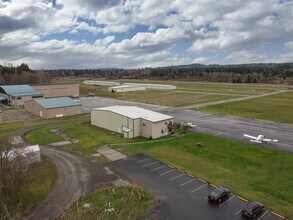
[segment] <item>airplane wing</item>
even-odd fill
[[[253,140],[249,140],[252,142],[262,144],[262,142],[261,141]]]
[[[268,142],[278,142],[278,140],[274,139],[263,139],[263,141]]]
[[[258,138],[250,135],[244,134],[244,136],[252,139],[256,139]]]

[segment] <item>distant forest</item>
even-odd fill
[[[44,73],[39,71],[35,71],[31,70],[27,64],[23,63],[19,66],[14,67],[12,64],[4,65],[0,65],[0,85],[25,84],[33,84],[49,82],[49,78],[47,74]]]
[[[153,68],[125,69],[68,69],[46,70],[42,70],[51,77],[85,77],[115,79],[141,79],[164,80],[198,81],[222,82],[243,83],[278,83],[293,84],[293,63],[284,63],[282,64],[252,64],[230,65],[206,65],[196,64],[177,66]]]
[[[288,63],[276,64],[272,63],[270,64],[256,64],[222,65],[206,65],[196,64],[176,66],[153,68],[123,69],[67,69],[45,70],[31,70],[27,64],[21,64],[20,66],[14,67],[11,65],[0,65],[0,84],[32,84],[49,82],[50,78],[57,77],[76,77],[99,78],[105,78],[110,80],[129,79],[137,79],[166,80],[189,81],[225,82],[238,83],[280,83],[293,85],[293,63]]]

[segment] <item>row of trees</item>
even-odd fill
[[[64,77],[68,76],[75,77],[101,77],[111,79],[150,79],[179,80],[209,81],[214,82],[252,83],[292,83],[293,73],[293,63],[285,63],[283,64],[254,64],[232,65],[201,65],[197,64],[191,65],[167,67],[153,68],[125,69],[88,69],[80,70],[69,69],[47,70],[43,70],[52,77]]]
[[[44,73],[39,71],[31,71],[28,65],[23,63],[19,66],[14,67],[12,64],[2,66],[1,64],[0,67],[0,85],[7,84],[32,84],[48,82],[49,80],[48,76]]]

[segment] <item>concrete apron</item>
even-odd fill
[[[107,146],[103,146],[99,148],[98,147],[97,152],[101,154],[107,158],[112,161],[114,161],[127,158],[127,156]]]

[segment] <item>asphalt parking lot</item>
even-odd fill
[[[207,197],[209,194],[216,186],[182,172],[160,161],[154,159],[143,154],[139,154],[127,158],[123,160],[119,160],[111,163],[111,167],[117,172],[126,177],[132,181],[142,185],[148,190],[163,204],[162,209],[160,212],[160,219],[208,219],[212,220],[243,219],[247,219],[241,215],[241,209],[246,204],[246,200],[232,193],[231,196],[219,204],[214,204],[209,202]],[[263,220],[278,220],[283,219],[271,213],[268,209],[254,219]]]

